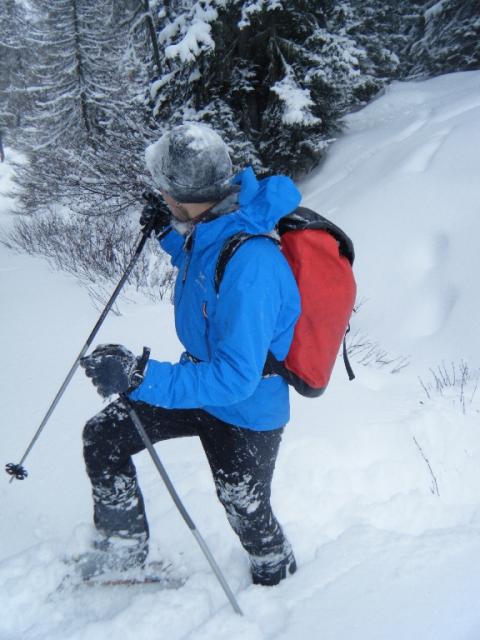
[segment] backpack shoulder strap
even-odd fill
[[[228,238],[221,249],[216,263],[214,275],[214,285],[216,294],[218,295],[221,283],[228,263],[233,256],[244,243],[252,238],[265,237],[278,244],[278,240],[273,236],[269,234],[250,234],[246,232],[239,232]]]

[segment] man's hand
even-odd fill
[[[147,358],[137,357],[124,346],[114,344],[98,345],[90,355],[81,358],[80,363],[85,370],[87,377],[91,378],[99,394],[104,398],[114,394],[119,394],[131,391],[140,385],[142,381]]]
[[[155,236],[160,235],[171,223],[171,213],[167,205],[161,197],[151,192],[146,192],[142,195],[147,202],[142,211],[140,218],[140,224],[144,232],[147,227],[152,226]]]

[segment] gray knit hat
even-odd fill
[[[198,123],[187,123],[173,128],[146,149],[146,164],[157,187],[180,202],[215,202],[221,200],[231,192],[232,164],[226,144],[215,131],[206,125]]]

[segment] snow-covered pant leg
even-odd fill
[[[83,433],[84,455],[87,472],[91,481],[94,507],[94,522],[100,536],[96,546],[108,551],[115,547],[116,552],[124,550],[141,562],[147,556],[149,532],[142,494],[137,482],[136,470],[131,457],[145,448],[143,443],[121,400],[116,400],[87,422]],[[135,409],[147,433],[153,442],[166,439],[197,434],[195,411],[162,410],[144,403],[135,403]]]
[[[164,409],[136,401],[135,409],[152,443],[172,438],[199,435],[211,468],[218,496],[225,509],[230,523],[250,557],[253,579],[265,584],[275,584],[280,571],[284,578],[288,566],[292,573],[293,553],[270,506],[271,483],[283,429],[262,432],[240,428],[226,423],[200,409]],[[84,455],[88,474],[92,483],[94,506],[94,522],[101,536],[97,547],[118,552],[118,545],[130,554],[136,564],[147,556],[148,548],[148,525],[142,496],[131,457],[145,448],[142,440],[130,418],[122,400],[112,403],[88,422],[84,431]]]
[[[270,502],[272,478],[283,429],[267,431],[256,431],[235,427],[219,421],[219,425],[203,428],[199,433],[211,467],[218,496],[225,509],[229,521],[244,547],[249,554],[253,573],[257,571],[268,574],[273,574],[294,561],[293,555],[290,545],[273,513]]]

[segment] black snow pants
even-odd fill
[[[283,428],[269,431],[255,431],[232,426],[199,409],[163,409],[137,401],[134,406],[152,443],[176,437],[196,436],[200,438],[212,472],[218,497],[225,509],[229,522],[250,557],[253,566],[257,562],[272,566],[284,561],[291,553],[291,549],[272,511],[270,503],[271,482]],[[120,398],[88,421],[84,431],[84,455],[87,471],[91,481],[94,504],[94,524],[103,539],[118,538],[148,550],[148,526],[141,492],[137,482],[135,467],[131,457],[144,449],[143,443]]]

